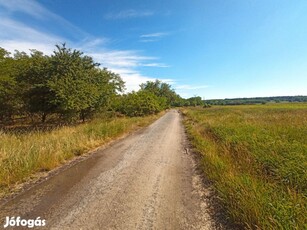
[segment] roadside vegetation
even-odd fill
[[[118,74],[114,73],[94,62],[92,58],[79,51],[68,48],[64,44],[56,46],[52,55],[46,55],[36,50],[31,50],[30,54],[18,51],[12,54],[1,48],[0,49],[0,194],[4,194],[16,185],[29,179],[39,172],[48,171],[66,162],[74,156],[78,156],[140,126],[148,125],[159,116],[160,112],[175,105],[179,105],[184,99],[177,95],[170,85],[159,80],[143,83],[139,91],[125,94],[125,83]]]
[[[195,150],[202,154],[203,158],[202,163],[203,169],[206,175],[213,183],[219,197],[233,220],[249,229],[307,229],[307,103],[277,104],[240,106],[216,106],[209,108],[196,108],[182,109],[185,116],[185,124]]]
[[[127,118],[123,117],[119,118],[97,118],[87,123],[71,126],[64,126],[48,131],[33,131],[29,133],[5,133],[0,131],[0,185],[0,197],[10,191],[15,185],[28,180],[36,173],[48,171],[66,162],[73,157],[78,156],[107,143],[125,133],[130,132],[140,127],[147,126],[160,116],[159,114],[143,117],[139,117]]]

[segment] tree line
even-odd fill
[[[38,117],[43,123],[50,117],[56,117],[61,120],[68,121],[85,120],[91,118],[94,114],[109,111],[117,112],[129,116],[142,116],[156,113],[160,111],[173,106],[196,105],[201,102],[201,97],[187,100],[182,98],[173,90],[169,84],[159,81],[149,81],[140,85],[140,91],[124,94],[125,84],[120,75],[114,73],[106,68],[101,68],[99,63],[95,62],[92,57],[85,55],[81,51],[69,48],[64,44],[56,46],[54,52],[50,55],[46,55],[39,51],[34,49],[28,54],[24,52],[16,51],[12,54],[0,47],[0,120],[5,121],[18,117]]]
[[[261,104],[271,103],[290,102],[307,102],[307,96],[278,96],[274,97],[261,97],[247,98],[243,98],[223,99],[217,99],[207,100],[203,101],[207,104],[212,105],[242,105]]]

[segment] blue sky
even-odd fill
[[[294,95],[307,95],[307,0],[301,0],[184,0],[115,0],[111,1],[77,0],[0,0],[0,46],[10,51],[36,49],[40,50],[48,54],[52,53],[55,44],[66,42],[69,47],[82,50],[104,66],[121,75],[125,82],[128,91],[137,90],[139,84],[148,80],[160,79],[171,84],[182,97],[200,96],[207,99],[221,98]]]

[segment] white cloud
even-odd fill
[[[154,42],[158,41],[163,37],[167,36],[171,33],[165,32],[155,32],[157,33],[144,34],[140,36],[140,42],[146,42],[146,43],[150,42]]]
[[[142,66],[148,67],[152,67],[167,68],[171,66],[161,63],[148,63],[146,64],[142,64]]]
[[[160,63],[144,63],[145,61],[156,59],[155,57],[142,56],[136,51],[127,50],[125,51],[106,50],[102,50],[95,53],[89,53],[94,59],[112,71],[119,74],[123,79],[126,83],[127,92],[134,90],[138,90],[140,84],[149,81],[153,81],[156,79],[151,77],[143,75],[136,68],[140,66],[157,67],[167,67],[167,65]],[[165,82],[171,83],[174,80],[168,79],[159,79]]]
[[[110,20],[121,19],[138,18],[144,17],[148,17],[154,15],[154,13],[155,12],[146,10],[140,11],[139,11],[132,9],[128,9],[130,10],[125,10],[115,13],[110,13],[106,15],[105,14],[105,18]]]
[[[130,69],[125,68],[121,68],[111,67],[110,70],[121,75],[122,79],[125,81],[127,90],[125,91],[127,92],[131,92],[132,90],[136,91],[139,90],[140,87],[138,86],[142,83],[144,83],[147,81],[154,81],[158,78],[154,78],[147,76],[145,76],[141,74],[137,71]],[[173,84],[175,80],[171,79],[158,79],[161,81],[169,84]]]
[[[139,37],[144,38],[153,38],[162,37],[168,35],[169,35],[169,33],[163,32],[156,32],[158,33],[144,34]]]
[[[90,38],[92,39],[87,38],[79,42],[76,48],[82,50],[94,51],[95,50],[99,47],[106,45],[109,41],[109,39],[105,38]]]
[[[190,85],[178,85],[174,87],[177,89],[191,90],[202,89],[207,88],[211,86],[205,85],[194,85],[196,86]]]
[[[3,18],[0,21],[0,31],[5,31],[5,33],[0,33],[0,42],[1,46],[11,52],[15,50],[23,51],[27,52],[31,49],[37,49],[47,54],[51,53],[54,47],[54,45],[60,43],[64,41],[64,39],[55,35],[51,34],[44,33],[30,27],[29,27],[22,23],[12,20],[8,18]]]
[[[0,6],[6,8],[7,12],[12,13],[17,11],[25,13],[30,15],[36,18],[40,19],[44,19],[44,15],[48,17],[50,17],[51,13],[39,4],[37,2],[29,0],[8,0],[10,1],[4,0],[0,0]]]
[[[112,67],[136,67],[142,65],[142,61],[143,62],[147,60],[151,60],[156,59],[155,57],[151,57],[139,55],[137,51],[129,50],[101,50],[101,51],[94,53],[90,53],[90,55],[104,65]]]
[[[134,90],[135,91],[139,90],[139,86],[141,83],[145,83],[147,81],[154,81],[155,79],[141,74],[137,71],[130,69],[120,68],[110,67],[109,69],[114,72],[120,74],[120,75],[124,81],[126,86],[126,92],[130,92]]]
[[[32,0],[0,0],[0,6],[4,7],[6,10],[6,14],[10,15],[11,14],[15,12],[21,12],[31,16],[39,20],[51,21],[56,22],[60,25],[64,27],[70,34],[76,38],[85,37],[90,37],[90,35],[74,25],[62,17],[56,14],[55,14],[44,7],[36,1]],[[4,17],[3,14],[2,17]]]
[[[22,51],[29,53],[30,51],[30,49],[35,49],[41,51],[45,54],[50,54],[53,52],[54,48],[55,47],[48,44],[42,43],[27,42],[21,41],[1,41],[0,39],[1,47],[2,47],[6,49],[8,51],[12,53],[14,53],[15,50]]]
[[[1,33],[0,36],[2,38],[9,38],[11,39],[15,37],[25,39],[27,40],[32,39],[36,39],[40,36],[42,40],[48,39],[47,40],[53,39],[49,37],[51,35],[48,35],[35,29],[28,26],[20,22],[6,18],[1,18],[0,23],[1,29],[6,32],[5,33]],[[54,35],[51,37],[55,37]]]

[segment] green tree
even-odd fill
[[[10,119],[14,114],[18,113],[21,106],[21,103],[20,98],[18,94],[19,91],[17,82],[13,74],[14,70],[15,63],[14,58],[10,57],[10,53],[4,49],[0,47],[0,117],[2,120],[5,119]]]
[[[45,122],[47,115],[51,114],[56,112],[57,106],[53,102],[56,97],[55,93],[52,91],[48,85],[51,73],[50,58],[39,51],[35,50],[31,50],[30,56],[24,54],[20,55],[20,52],[17,56],[18,60],[17,77],[23,90],[22,92],[24,103],[25,110],[31,114],[40,114],[42,122]]]
[[[118,108],[118,111],[125,115],[130,116],[143,116],[157,113],[162,110],[162,108],[160,104],[160,98],[158,97],[154,94],[150,92],[140,90],[142,91],[128,93],[127,95],[123,95],[120,101],[120,104]]]
[[[114,110],[115,104],[118,94],[123,92],[124,88],[124,82],[119,75],[114,73],[110,71],[105,68],[101,69],[97,68],[92,75],[92,93],[95,99],[91,105],[86,108],[81,110],[80,115],[82,120],[84,121],[86,117],[93,115],[96,111],[96,113],[101,112],[105,112],[108,110]]]
[[[190,102],[188,103],[192,106],[204,106],[204,103],[201,97],[197,96],[195,96],[193,97],[189,98],[186,100]]]
[[[67,49],[64,43],[62,46],[56,46],[57,49],[50,58],[51,66],[51,73],[50,80],[48,80],[48,85],[55,94],[57,98],[52,102],[58,106],[59,111],[66,119],[76,119],[79,115],[82,120],[94,112],[98,111],[102,108],[108,108],[112,102],[112,98],[119,92],[123,90],[124,84],[120,76],[111,72],[106,69],[99,69],[99,64],[94,62],[92,58],[77,50]]]
[[[148,81],[145,83],[143,83],[139,86],[141,87],[141,91],[147,91],[152,93],[158,97],[160,98],[160,104],[162,108],[167,108],[171,106],[174,106],[179,97],[171,87],[172,86],[168,84],[160,81],[161,80],[157,80],[153,81]]]

